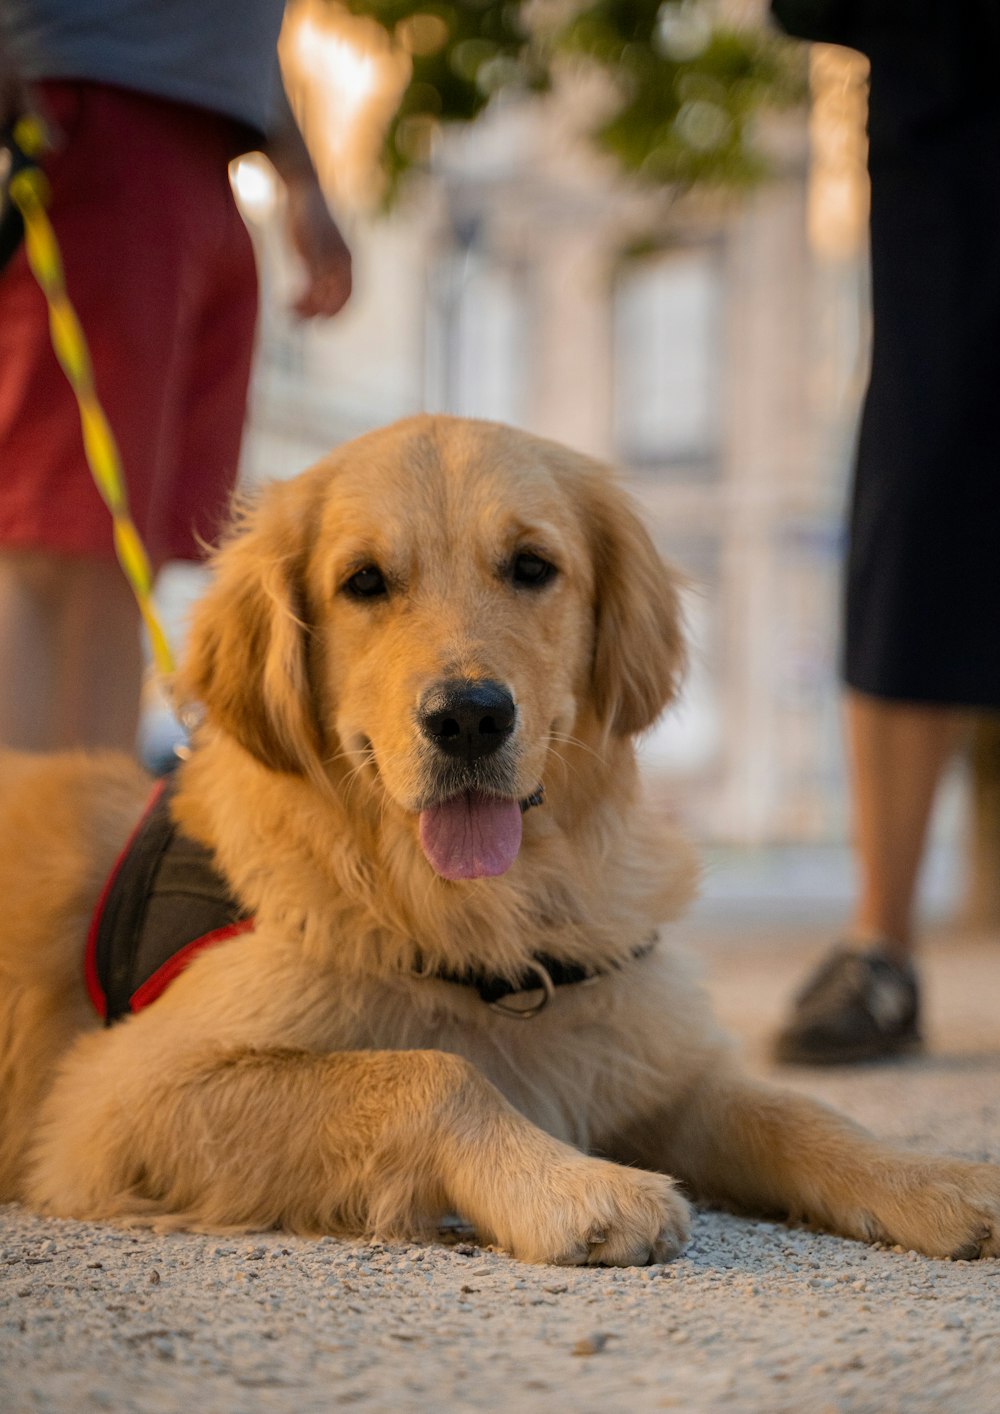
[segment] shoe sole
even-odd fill
[[[923,1039],[917,1035],[885,1043],[877,1048],[862,1046],[851,1048],[841,1047],[829,1050],[804,1050],[793,1045],[782,1045],[779,1041],[772,1053],[772,1059],[775,1063],[785,1065],[832,1066],[884,1061],[918,1054],[925,1050]]]

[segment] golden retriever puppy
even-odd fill
[[[152,1003],[134,951],[83,976],[88,920],[148,794],[142,773],[121,758],[5,756],[0,765],[0,1195],[57,1215],[186,1226],[414,1235],[453,1210],[490,1241],[531,1262],[631,1264],[668,1258],[685,1245],[689,1193],[944,1257],[1000,1254],[1000,1168],[893,1150],[817,1104],[746,1079],[664,928],[690,898],[694,869],[683,846],[654,823],[641,798],[632,743],[673,697],[684,662],[676,583],[622,493],[601,467],[560,447],[493,424],[423,416],[358,439],[292,482],[270,486],[241,518],[216,559],[214,583],[197,610],[177,689],[205,713],[166,816],[187,861],[200,853],[233,909]],[[126,993],[123,1018],[102,1026],[106,984]],[[173,891],[152,865],[156,912]],[[140,912],[130,888],[112,911]]]

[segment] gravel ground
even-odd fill
[[[0,1209],[0,1407],[9,1414],[27,1410],[311,1411],[352,1404],[380,1410],[700,1410],[996,1413],[1000,1406],[1000,1262],[934,1262],[909,1253],[874,1249],[814,1232],[700,1211],[688,1252],[665,1267],[608,1271],[525,1267],[452,1231],[438,1245],[397,1247],[329,1239],[313,1242],[271,1234],[249,1237],[161,1236],[37,1218],[13,1206]],[[787,1083],[828,1100],[874,1130],[922,1148],[1000,1161],[1000,944],[955,936],[933,941],[926,958],[930,1052],[915,1062],[852,1071],[786,1072]],[[751,1068],[767,1073],[764,1040],[809,956],[801,937],[749,936],[704,921],[694,931],[721,1015],[743,1039]]]

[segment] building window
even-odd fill
[[[722,278],[720,251],[714,245],[674,249],[628,263],[617,280],[614,297],[615,434],[619,459],[638,470],[694,464],[700,467],[715,460],[721,444]]]
[[[432,269],[427,332],[427,375],[426,402],[428,410],[517,424],[525,423],[528,374],[525,273],[518,265],[494,260],[474,243],[447,253]]]

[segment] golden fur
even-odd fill
[[[657,826],[641,800],[632,742],[673,696],[683,659],[675,581],[623,496],[600,467],[554,445],[489,424],[420,417],[357,440],[293,482],[271,486],[242,517],[217,558],[214,584],[197,610],[178,689],[205,708],[191,758],[181,769],[175,814],[208,847],[240,899],[257,914],[255,931],[200,954],[155,1005],[104,1030],[87,1002],[81,971],[84,931],[101,884],[141,808],[148,782],[130,762],[115,758],[0,756],[0,1200],[19,1199],[47,1214],[217,1228],[280,1226],[296,1232],[426,1233],[443,1211],[460,1212],[483,1237],[530,1261],[636,1263],[677,1253],[688,1234],[688,1204],[678,1188],[734,1205],[807,1219],[850,1237],[899,1243],[935,1256],[1000,1254],[1000,1167],[913,1155],[883,1145],[819,1105],[746,1079],[662,926],[688,902],[695,870],[683,846]],[[417,729],[417,706],[437,683],[451,680],[505,683],[516,702],[516,726],[493,765],[511,802],[545,785],[546,804],[525,814],[520,852],[506,873],[454,882],[438,876],[420,845],[418,813],[443,790],[439,752]],[[604,973],[595,983],[561,987],[541,1015],[522,1021],[493,1010],[470,988],[427,974],[467,968],[517,978],[537,952]],[[539,588],[520,582],[521,555],[555,564],[557,575]],[[378,566],[387,592],[359,598],[351,577]]]

